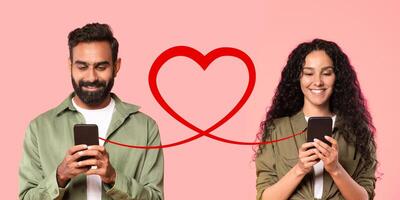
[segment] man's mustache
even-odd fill
[[[79,81],[79,86],[82,87],[104,87],[106,86],[106,82],[105,81],[101,81],[97,80],[93,82]]]

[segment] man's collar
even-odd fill
[[[114,99],[115,103],[115,107],[116,111],[120,113],[121,115],[126,117],[127,116],[133,113],[137,113],[140,108],[141,107],[133,104],[131,104],[125,103],[120,100],[118,96],[113,93],[111,93],[111,97]]]
[[[67,110],[74,111],[76,111],[76,108],[74,107],[72,103],[72,99],[74,96],[75,95],[73,91],[62,103],[55,108],[56,117],[57,116],[58,116],[62,113]]]
[[[115,107],[116,111],[125,116],[136,112],[138,111],[140,107],[136,105],[130,104],[125,103],[120,100],[118,96],[113,93],[111,93],[111,97],[114,99],[115,103]],[[75,94],[73,91],[60,105],[55,108],[55,112],[57,117],[65,111],[76,111],[76,108],[73,106],[72,99],[75,95]]]

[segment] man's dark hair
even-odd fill
[[[109,25],[108,24],[92,23],[91,24],[87,24],[81,28],[78,28],[69,33],[68,38],[68,43],[71,62],[72,60],[72,49],[80,43],[83,42],[106,41],[110,43],[112,54],[112,59],[113,65],[117,59],[118,55],[118,49],[119,45],[117,40],[114,37],[111,29]]]

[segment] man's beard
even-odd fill
[[[75,81],[71,75],[72,84],[75,92],[75,93],[80,99],[82,101],[86,104],[89,105],[95,105],[100,103],[104,101],[107,97],[109,95],[114,83],[114,77],[111,78],[107,85],[106,81],[101,81],[97,80],[93,82],[87,82],[80,80],[78,85]],[[92,86],[98,88],[98,90],[94,91],[87,91],[82,88],[85,86]]]

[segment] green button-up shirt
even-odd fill
[[[86,199],[86,176],[82,174],[72,178],[65,188],[59,188],[56,179],[56,169],[64,158],[68,149],[74,146],[73,125],[85,122],[83,115],[78,112],[72,103],[72,94],[58,106],[42,114],[32,121],[26,131],[23,150],[23,156],[20,165],[19,174],[20,188],[19,195],[20,199],[44,200],[51,199],[72,199],[77,200]],[[102,184],[102,199],[124,199],[147,200],[163,200],[163,153],[161,149],[133,149],[114,145],[106,142],[104,145],[109,155],[110,162],[116,171],[116,179],[112,189],[108,185]],[[157,125],[153,119],[138,110],[138,106],[122,102],[116,95],[112,94],[115,104],[115,108],[106,138],[121,143],[140,146],[156,146],[161,144],[159,132]]]
[[[298,161],[298,150],[302,144],[307,142],[307,132],[289,139],[275,143],[265,145],[262,153],[256,158],[257,188],[257,200],[261,200],[262,195],[265,189],[271,186],[280,180]],[[376,163],[367,167],[361,159],[361,154],[356,151],[354,145],[348,143],[340,133],[338,129],[342,119],[338,116],[335,125],[333,136],[338,141],[339,151],[338,159],[340,163],[350,176],[360,185],[365,188],[371,200],[374,196]],[[301,111],[293,116],[280,118],[273,121],[274,126],[266,129],[270,136],[266,141],[271,141],[291,136],[306,129],[307,125],[303,112]],[[314,194],[313,190],[314,186],[313,178],[313,174],[309,173],[304,177],[302,181],[288,199],[295,200],[314,199]],[[344,199],[337,187],[328,173],[324,171],[323,178],[323,194],[322,199]]]

